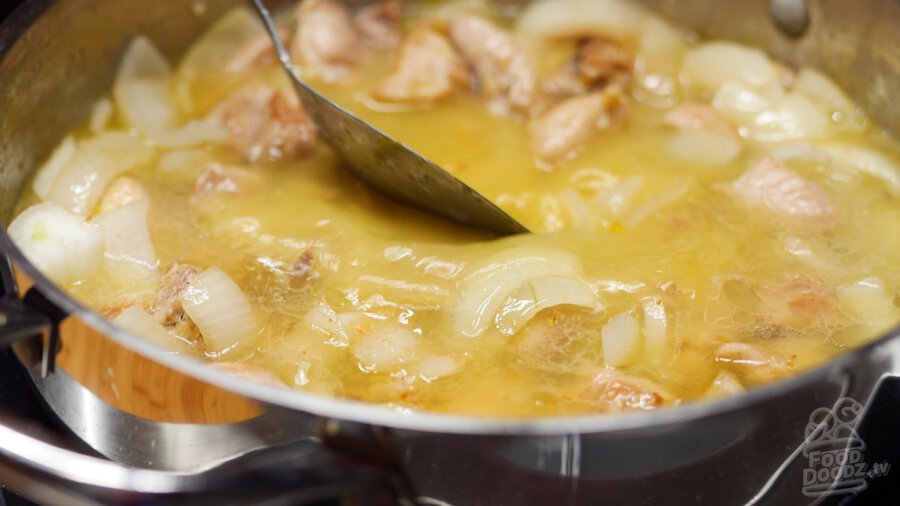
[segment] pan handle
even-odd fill
[[[368,495],[390,484],[389,470],[373,466],[362,466],[329,453],[317,440],[309,439],[259,450],[198,473],[187,473],[131,468],[103,459],[76,452],[53,443],[50,439],[25,428],[6,412],[0,414],[0,476],[11,489],[24,496],[42,503],[65,504],[120,504],[151,503],[204,505],[241,504],[264,502],[268,504],[306,504],[343,497],[350,493],[365,491]]]

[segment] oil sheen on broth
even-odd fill
[[[140,36],[129,47],[110,97],[99,101],[89,122],[62,142],[33,181],[9,233],[41,269],[89,306],[176,353],[194,356],[228,372],[272,385],[415,410],[487,416],[527,417],[643,410],[733,394],[798,373],[872,339],[897,322],[900,275],[900,175],[897,145],[829,80],[814,70],[790,68],[751,48],[723,41],[705,41],[623,1],[545,0],[513,14],[477,3],[377,4],[357,13],[327,0],[309,0],[282,19],[284,35],[304,75],[317,89],[461,177],[537,233],[496,240],[388,202],[342,171],[297,104],[254,15],[234,10],[216,22],[174,67]]]

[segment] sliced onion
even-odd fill
[[[867,122],[865,116],[861,114],[857,107],[843,91],[843,90],[822,73],[816,70],[808,68],[804,68],[799,71],[792,85],[792,90],[813,99],[824,106],[836,121],[843,122],[853,128],[864,128]]]
[[[742,148],[740,141],[730,136],[714,132],[702,130],[681,130],[673,134],[666,145],[668,151],[675,157],[700,167],[707,167],[720,166],[731,162],[739,155]]]
[[[43,200],[48,200],[51,189],[59,175],[72,160],[77,152],[77,143],[71,135],[65,138],[56,148],[42,167],[38,170],[32,185],[32,187],[36,195]]]
[[[628,38],[635,39],[647,15],[645,11],[632,2],[617,0],[543,0],[530,4],[519,17],[516,28],[523,40],[569,38],[591,35],[597,35],[617,39]]]
[[[93,211],[109,182],[115,177],[125,172],[131,171],[150,162],[155,151],[133,137],[123,133],[105,133],[81,142],[74,156],[55,179],[47,195],[47,200],[56,204],[68,211],[83,215],[87,215]]]
[[[92,133],[99,133],[108,127],[114,113],[114,107],[112,102],[108,98],[104,98],[99,100],[93,105],[91,115],[89,122],[89,127]]]
[[[775,83],[778,79],[776,68],[767,56],[761,50],[730,42],[715,41],[699,45],[688,51],[684,58],[682,69],[684,79],[689,86],[711,92],[716,90],[729,80],[739,80],[751,86],[759,88]]]
[[[720,371],[704,395],[704,397],[712,399],[738,395],[747,391],[735,375],[726,371]]]
[[[218,355],[236,348],[252,344],[257,338],[255,319],[249,302],[236,283],[223,270],[213,267],[202,272],[182,293],[179,298],[187,314],[200,330],[208,352]]]
[[[878,179],[885,185],[892,196],[900,198],[900,167],[885,156],[873,150],[847,144],[828,144],[820,147],[830,157],[831,161],[859,171]]]
[[[194,185],[199,177],[209,165],[216,161],[206,150],[199,148],[190,148],[170,151],[166,152],[160,156],[157,166],[157,170],[165,176],[166,180],[174,183]]]
[[[210,144],[223,145],[230,141],[230,134],[224,127],[207,122],[201,121],[191,121],[179,129],[160,132],[152,137],[156,145],[165,149],[183,149],[201,146],[205,144]]]
[[[759,114],[747,127],[751,138],[762,141],[780,141],[818,137],[826,133],[829,127],[829,118],[809,99],[802,95],[794,93],[790,93],[782,99],[772,104],[771,108]]]
[[[179,106],[191,116],[198,116],[203,114],[219,101],[245,77],[227,71],[228,63],[247,43],[265,34],[259,18],[244,8],[236,8],[221,18],[196,41],[182,59],[177,71],[176,90]]]
[[[176,120],[176,114],[171,105],[168,88],[171,69],[165,58],[146,37],[138,36],[131,43],[126,51],[113,87],[113,96],[119,113],[127,124],[146,134],[158,133],[173,127]]]
[[[639,51],[635,69],[637,76],[636,97],[647,102],[652,106],[666,107],[671,105],[681,90],[678,75],[688,46],[679,31],[666,22],[651,16],[643,24],[640,36]]]
[[[493,322],[502,305],[524,284],[535,279],[548,276],[579,276],[581,269],[579,258],[568,252],[543,248],[533,248],[526,250],[513,249],[504,251],[488,259],[483,266],[467,276],[460,284],[459,297],[454,316],[454,326],[463,335],[470,337],[481,335]]]
[[[364,369],[373,372],[382,372],[396,367],[414,358],[415,347],[419,339],[414,333],[407,329],[398,325],[382,325],[374,328],[356,340],[352,346],[352,352]]]
[[[461,370],[462,364],[455,358],[448,356],[441,356],[434,355],[424,357],[411,367],[411,373],[417,376],[427,382],[431,382],[441,378],[455,374]]]
[[[684,178],[677,181],[661,193],[646,201],[636,208],[623,220],[623,224],[629,227],[632,227],[637,225],[647,218],[685,198],[689,193],[691,189],[691,180]]]
[[[830,125],[829,117],[808,98],[801,94],[793,92],[785,94],[780,88],[772,86],[764,91],[739,81],[728,80],[719,88],[712,101],[714,107],[730,120],[741,125],[740,134],[761,141],[784,141],[817,137],[827,132]]]
[[[44,203],[35,205],[27,209],[15,218],[8,228],[9,236],[31,262],[44,274],[57,282],[66,284],[87,278],[99,268],[103,261],[104,238],[103,230],[99,227],[85,222],[83,217],[70,213],[52,203]]]
[[[617,367],[628,365],[636,358],[640,343],[638,322],[633,316],[627,313],[623,313],[611,318],[601,329],[602,349],[605,362],[610,366]]]
[[[591,308],[598,307],[599,300],[589,285],[583,281],[574,277],[558,276],[547,276],[530,280],[522,285],[504,304],[495,316],[495,325],[500,332],[507,335],[514,335],[539,312],[547,308],[562,305],[570,305]]]
[[[116,77],[117,81],[137,79],[167,79],[171,74],[171,67],[166,59],[149,39],[140,35],[133,38],[125,52],[118,69]]]
[[[342,347],[348,346],[350,341],[350,334],[345,326],[343,321],[330,305],[322,300],[318,305],[308,312],[303,318],[304,322],[311,326],[317,331],[323,334],[329,338],[329,344]]]
[[[104,256],[110,260],[135,264],[150,270],[155,270],[160,264],[150,236],[147,221],[147,207],[144,203],[136,202],[103,213],[94,218],[92,222],[103,229],[105,238]]]
[[[878,332],[885,330],[897,324],[900,319],[900,309],[894,303],[894,296],[888,292],[884,283],[880,278],[870,277],[839,287],[837,291],[842,308],[858,318],[859,322],[866,324]]]
[[[653,296],[641,298],[644,320],[644,326],[643,330],[645,351],[652,357],[657,359],[661,357],[667,348],[668,342],[668,326],[666,309],[661,298]]]
[[[728,119],[736,123],[745,124],[753,122],[757,116],[770,107],[770,97],[765,96],[762,92],[743,82],[737,80],[729,79],[724,82],[717,90],[712,100],[712,105]]]
[[[116,325],[157,345],[173,352],[187,352],[191,349],[189,343],[183,339],[170,333],[140,306],[131,306],[125,310],[112,321]]]

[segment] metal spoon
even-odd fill
[[[492,232],[502,236],[529,232],[525,227],[494,204],[450,173],[323,96],[305,84],[295,70],[289,54],[281,40],[271,14],[262,0],[253,0],[254,6],[275,46],[280,62],[288,74],[304,107],[315,123],[321,135],[357,177],[388,197],[432,214],[444,217],[466,226]]]

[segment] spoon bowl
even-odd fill
[[[447,171],[320,94],[304,83],[296,71],[290,56],[281,39],[271,14],[262,0],[252,0],[253,5],[261,18],[276,50],[278,58],[288,75],[303,106],[315,123],[322,137],[356,176],[387,197],[429,213],[449,219],[465,226],[491,232],[501,236],[528,233],[529,230],[489,200]]]

